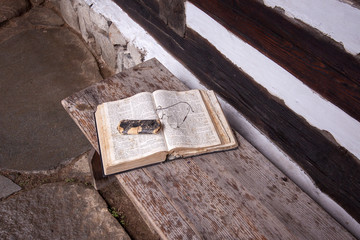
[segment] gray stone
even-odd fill
[[[99,32],[95,31],[93,33],[97,47],[101,49],[101,54],[100,54],[105,63],[109,66],[112,71],[115,72],[116,59],[116,55],[114,47],[107,36]]]
[[[123,64],[124,52],[123,48],[118,48],[117,52],[116,63],[116,73],[118,73],[122,71],[123,71]]]
[[[130,239],[116,219],[112,217],[107,208],[106,204],[99,194],[94,190],[81,185],[68,183],[54,183],[43,185],[37,188],[13,197],[1,202],[0,207],[0,239],[126,239]]]
[[[0,176],[0,199],[8,196],[16,192],[21,190],[21,187],[14,183],[9,179],[1,175]]]
[[[109,35],[110,41],[111,41],[113,45],[117,45],[126,46],[127,42],[126,40],[114,23],[112,23],[109,28]]]
[[[30,8],[30,5],[28,1],[26,0],[0,0],[0,23],[4,22],[18,16],[23,13]]]
[[[47,0],[47,3],[51,6],[55,8],[59,13],[60,11],[60,0]]]
[[[70,0],[60,0],[59,2],[60,6],[60,10],[63,17],[67,24],[75,30],[80,33],[80,28],[77,14],[74,9],[72,3],[74,1]]]
[[[49,29],[27,29],[9,37],[4,41],[0,42],[0,123],[0,166],[3,168],[21,170],[45,170],[53,168],[66,161],[80,155],[90,148],[90,144],[63,108],[60,101],[66,97],[102,79],[97,63],[92,55],[77,35],[65,28],[51,28]]]
[[[132,44],[128,44],[127,46],[127,50],[126,52],[130,54],[132,58],[136,65],[141,63],[142,61],[142,55],[139,49]]]
[[[134,67],[136,64],[133,60],[130,54],[128,53],[124,53],[122,60],[122,63],[123,69],[128,69]]]
[[[123,63],[123,67],[126,69],[133,67],[136,65],[140,64],[142,61],[142,56],[138,48],[137,48],[132,44],[128,44],[127,47],[126,51],[124,52]]]
[[[30,0],[31,4],[34,6],[38,6],[42,4],[42,2],[43,4],[45,0]]]
[[[106,34],[108,34],[109,27],[108,22],[105,18],[105,17],[100,14],[96,12],[92,9],[90,8],[89,14],[92,22],[93,26],[96,26],[96,28],[101,30]],[[99,31],[98,29],[97,31]]]
[[[76,179],[82,182],[86,182],[91,183],[93,182],[89,162],[89,157],[90,159],[93,155],[93,150],[90,150],[72,161],[70,161],[70,164],[67,164],[66,167],[60,168],[59,172],[58,172],[60,176],[63,176],[64,178],[71,179]]]
[[[80,30],[80,32],[83,38],[86,42],[89,42],[89,34],[92,22],[91,23],[90,14],[90,9],[88,5],[81,0],[75,0],[74,2],[74,6],[77,11],[79,24]]]
[[[30,23],[34,25],[51,26],[62,26],[64,23],[63,19],[59,16],[52,10],[47,8],[38,7],[34,7],[30,12],[28,17],[27,18]]]
[[[89,153],[85,153],[87,154],[84,154],[80,157],[79,158],[74,164],[71,169],[73,173],[76,173],[76,175],[80,175],[82,174],[86,175],[90,174],[91,169],[90,171],[89,160]]]
[[[101,15],[97,13],[93,10],[82,0],[74,0],[73,6],[76,11],[78,18],[80,29],[80,31],[83,37],[87,42],[88,40],[89,35],[94,35],[95,32],[100,33],[104,35],[108,35],[109,28],[107,20]]]
[[[116,53],[113,45],[109,39],[108,34],[109,36],[108,30],[109,31],[108,21],[101,15],[97,13],[88,6],[84,1],[80,0],[74,0],[74,6],[77,12],[79,21],[80,31],[84,40],[88,42],[97,55],[99,55],[105,63],[109,66],[110,70],[114,73],[116,64]]]

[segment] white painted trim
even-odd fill
[[[236,130],[277,167],[294,182],[305,192],[321,206],[350,232],[358,238],[360,238],[360,224],[353,218],[341,207],[327,195],[320,191],[309,176],[285,153],[278,148],[273,142],[264,135],[255,127],[241,114],[229,104],[225,102],[221,99],[220,102],[228,120],[232,126]]]
[[[360,158],[360,123],[339,108],[323,98],[304,84],[291,74],[251,46],[243,41],[192,4],[186,1],[186,10],[187,26],[196,31],[205,38],[212,44],[230,60],[250,76],[257,82],[263,86],[273,95],[284,100],[285,104],[295,112],[303,117],[312,125],[322,130],[325,130],[332,134],[338,143],[343,146],[351,152],[358,158]]]
[[[303,0],[299,1],[289,0],[264,0],[264,4],[271,7],[279,7],[285,10],[286,15],[292,18],[299,19],[302,21],[319,30],[336,41],[343,43],[345,49],[351,54],[355,55],[360,53],[360,33],[359,29],[360,19],[360,10],[338,0]]]

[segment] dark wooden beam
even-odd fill
[[[228,60],[210,44],[193,30],[187,29],[186,38],[181,37],[169,28],[151,11],[134,1],[116,0],[114,1],[152,35],[158,42],[191,71],[205,84],[216,92],[242,113],[302,167],[310,176],[319,188],[331,197],[352,215],[356,220],[360,222],[360,165],[358,160],[343,148],[336,145],[323,136],[319,130],[309,125],[304,119],[297,115],[277,99],[271,95],[261,86]]]
[[[347,3],[352,6],[360,9],[360,0],[347,0],[349,1],[344,1]]]
[[[360,120],[360,62],[353,56],[349,54],[334,44],[331,40],[297,24],[291,21],[281,14],[259,2],[254,0],[189,0],[239,37],[254,47],[287,70],[316,92],[342,109],[355,119]]]
[[[167,25],[178,34],[181,36],[184,36],[186,27],[185,26],[185,9],[184,0],[170,0],[172,1],[166,0],[132,0],[136,1],[142,5],[148,7],[150,11],[151,11],[162,20]]]

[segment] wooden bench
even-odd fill
[[[136,206],[143,217],[161,238],[178,239],[353,239],[353,236],[349,233],[308,196],[240,135],[236,133],[240,147],[235,150],[204,155],[190,158],[171,161],[115,175],[117,180]],[[151,92],[158,89],[179,90],[189,89],[175,77],[160,63],[155,58],[87,88],[61,101],[64,107],[91,143],[95,150],[98,151],[98,144],[94,120],[94,112],[98,104],[105,102],[132,96],[137,93],[145,91]],[[102,176],[99,167],[100,158],[96,153],[91,165],[93,169],[97,187],[101,187]]]

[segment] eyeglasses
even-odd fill
[[[176,103],[166,107],[159,106],[156,108],[156,112],[159,117],[162,121],[166,119],[167,123],[171,128],[176,129],[181,127],[185,122],[190,112],[194,112],[194,111],[191,105],[187,102],[185,102],[181,101],[181,102]]]

